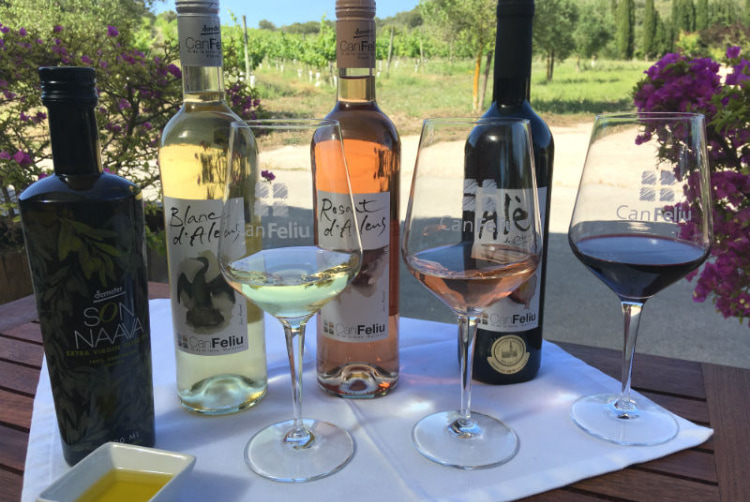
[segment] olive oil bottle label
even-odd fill
[[[525,189],[514,189],[498,188],[492,180],[486,180],[472,187],[465,186],[464,207],[473,206],[475,216],[474,223],[474,238],[476,244],[486,244],[490,243],[510,245],[532,237],[529,231],[532,227],[531,216],[515,204],[521,197],[526,196]],[[540,290],[539,285],[539,269],[538,271],[508,296],[485,308],[479,320],[479,328],[498,333],[525,331],[539,327]],[[547,187],[537,189],[538,201],[546,200]],[[543,205],[539,205],[542,229],[546,218]]]
[[[340,249],[348,247],[347,240],[349,236],[347,229],[356,223],[360,230],[363,252],[363,260],[360,272],[345,290],[321,309],[320,314],[323,335],[336,340],[355,343],[376,341],[388,338],[389,315],[390,217],[390,196],[389,192],[361,194],[353,194],[354,210],[348,203],[347,197],[332,193],[318,192],[318,241],[321,246],[330,249]],[[356,221],[351,215],[356,211]]]
[[[223,204],[221,200],[194,200],[178,199],[164,196],[166,232],[169,245],[169,270],[171,286],[173,320],[177,346],[179,350],[195,355],[217,356],[235,353],[247,350],[248,344],[246,302],[231,287],[222,276],[217,258]]]

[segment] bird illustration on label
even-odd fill
[[[209,250],[194,258],[188,258],[181,263],[181,273],[178,279],[176,294],[178,302],[186,308],[186,321],[188,325],[197,330],[214,330],[224,326],[229,322],[232,308],[235,302],[234,290],[225,281],[219,270],[215,256]]]

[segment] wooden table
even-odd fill
[[[602,501],[734,501],[750,500],[750,476],[747,469],[750,453],[750,371],[705,363],[690,362],[640,354],[637,359],[634,375],[635,389],[688,420],[714,428],[715,434],[709,441],[693,449],[680,452],[664,458],[584,481],[526,499],[533,502]],[[0,502],[14,502],[20,500],[33,403],[44,353],[33,296],[0,306]],[[616,351],[571,344],[560,344],[564,349],[615,378],[619,378],[620,354]],[[152,283],[149,290],[152,298],[168,297],[167,285]]]

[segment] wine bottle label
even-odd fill
[[[178,16],[178,30],[180,61],[182,66],[215,67],[221,67],[223,62],[220,26],[220,17],[211,15],[191,15],[183,14]]]
[[[509,244],[530,238],[531,215],[514,204],[525,196],[525,189],[514,189],[498,188],[492,180],[484,180],[480,187],[474,180],[469,180],[468,187],[474,182],[474,188],[465,188],[466,197],[464,203],[466,209],[467,202],[475,205],[474,214],[474,239],[477,244]],[[539,324],[540,290],[540,280],[541,270],[537,269],[536,273],[507,297],[484,309],[479,321],[478,328],[499,333],[524,331],[537,328]],[[547,187],[542,187],[537,190],[538,201],[546,201]],[[546,218],[544,204],[539,203],[539,209],[542,229]]]
[[[346,342],[370,342],[388,338],[390,245],[390,192],[354,194],[353,198],[363,247],[363,263],[359,274],[341,294],[323,307],[320,312],[323,335],[329,338]],[[342,234],[343,229],[352,227],[354,220],[347,196],[326,192],[318,192],[318,241],[320,246],[329,249],[339,249],[347,247],[345,240],[347,236]]]
[[[339,69],[346,68],[374,68],[376,57],[376,39],[375,24],[373,20],[361,19],[347,20],[336,21],[336,47],[337,65]]]
[[[241,352],[248,349],[248,342],[246,302],[227,284],[220,271],[217,257],[223,204],[221,200],[194,200],[178,199],[165,196],[164,200],[167,238],[169,246],[169,266],[173,319],[176,344],[179,350],[196,355],[217,356]],[[238,246],[244,246],[244,239],[237,239]]]

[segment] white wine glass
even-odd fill
[[[461,389],[459,410],[441,411],[424,417],[414,427],[412,437],[417,450],[429,459],[442,464],[464,469],[475,469],[499,465],[511,459],[518,452],[517,434],[501,421],[488,415],[471,411],[472,361],[477,324],[485,308],[510,294],[534,273],[541,257],[542,242],[532,145],[528,121],[520,119],[426,119],[423,125],[401,244],[402,255],[411,274],[457,314]]]
[[[571,414],[573,421],[589,434],[616,444],[646,446],[664,443],[677,435],[679,428],[674,416],[659,406],[645,400],[638,402],[631,394],[632,369],[641,312],[647,300],[701,265],[708,255],[712,241],[711,207],[704,117],[698,114],[684,113],[640,113],[604,115],[596,117],[568,234],[570,246],[579,260],[619,297],[624,321],[624,337],[620,392],[583,397],[573,404]]]
[[[362,258],[362,251],[338,122],[330,120],[295,120],[261,120],[233,123],[230,131],[226,186],[220,233],[219,260],[223,274],[230,285],[263,310],[278,319],[283,324],[291,370],[294,419],[268,426],[252,437],[245,449],[245,461],[252,470],[263,477],[284,482],[301,482],[322,478],[344,468],[354,453],[353,439],[347,431],[327,422],[302,417],[302,364],[306,323],[323,305],[338,295],[358,273]],[[337,239],[327,238],[330,232],[337,232]]]

